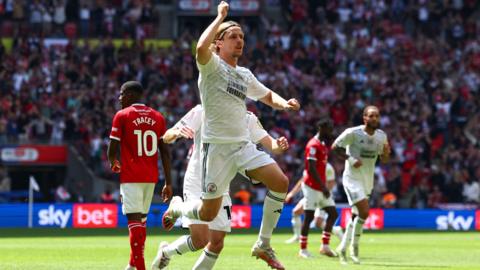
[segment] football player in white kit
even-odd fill
[[[305,198],[302,198],[295,206],[292,210],[292,217],[291,222],[294,235],[284,242],[290,244],[298,242],[300,238],[300,234],[302,223],[301,217],[304,213]],[[314,214],[314,220],[312,223],[318,228],[323,230],[327,217],[327,213],[321,209],[317,208]],[[331,192],[336,184],[335,178],[336,180],[335,172],[333,166],[329,163],[327,163],[326,170],[327,182],[326,186]],[[304,175],[297,182],[297,183],[287,195],[286,202],[291,201],[296,194],[301,191],[301,186],[305,173],[304,171]],[[333,226],[332,233],[334,234],[341,240],[343,236],[343,229],[339,226]]]
[[[346,263],[346,248],[351,239],[350,252],[350,257],[354,263],[359,264],[359,242],[363,229],[363,225],[368,217],[369,211],[369,197],[373,188],[375,164],[379,155],[382,163],[388,162],[391,150],[388,142],[387,135],[382,130],[378,129],[380,116],[379,109],[375,106],[367,106],[363,112],[363,119],[364,125],[354,127],[346,129],[334,142],[332,146],[332,152],[340,156],[345,159],[345,168],[343,174],[343,184],[349,203],[352,208],[352,219],[348,221],[344,236],[340,244],[337,248],[342,265]]]
[[[182,236],[170,244],[164,242],[160,243],[159,251],[152,265],[152,269],[163,269],[169,264],[170,260],[173,255],[182,255],[186,253],[195,251],[205,247],[204,251],[192,269],[200,270],[212,269],[223,247],[224,239],[226,233],[231,231],[231,208],[232,204],[228,191],[223,195],[223,207],[215,219],[210,222],[206,222],[185,217],[182,220],[182,226],[190,229],[190,235]],[[167,131],[163,137],[164,143],[173,143],[179,138],[193,139],[194,141],[189,162],[185,173],[183,189],[184,196],[183,200],[187,202],[196,201],[201,201],[202,188],[201,185],[201,159],[200,155],[201,147],[201,129],[203,109],[200,104],[193,108],[179,121],[171,128]],[[286,137],[281,137],[275,140],[264,130],[257,117],[252,112],[247,112],[247,124],[250,140],[255,144],[259,143],[266,149],[275,154],[280,154],[287,150],[289,146]]]
[[[211,221],[216,217],[222,206],[222,198],[235,174],[239,172],[245,172],[248,177],[264,183],[269,190],[264,201],[262,222],[258,239],[252,248],[252,255],[265,261],[271,267],[275,269],[284,269],[270,245],[273,230],[276,226],[281,213],[288,188],[288,179],[274,160],[265,152],[257,150],[254,144],[249,141],[246,123],[246,98],[259,100],[275,109],[284,110],[299,110],[300,105],[296,99],[285,100],[258,81],[249,69],[237,65],[239,57],[243,54],[244,40],[244,34],[240,25],[233,21],[223,22],[227,15],[229,7],[228,3],[221,1],[217,8],[218,15],[199,38],[196,49],[196,58],[199,75],[198,82],[202,104],[204,110],[202,132],[202,203],[184,202],[178,197],[174,197],[162,219],[164,226],[167,230],[172,227],[176,219],[182,215],[191,218],[206,221]]]

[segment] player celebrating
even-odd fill
[[[305,216],[302,226],[300,238],[300,247],[299,256],[306,258],[312,257],[307,248],[308,236],[310,224],[314,217],[314,210],[318,207],[324,210],[328,215],[324,231],[322,237],[322,245],[320,253],[331,257],[337,256],[330,248],[329,244],[332,228],[338,216],[335,206],[335,203],[331,195],[329,190],[326,186],[326,166],[328,158],[328,148],[327,144],[331,137],[333,126],[329,119],[324,118],[317,123],[317,133],[307,144],[305,150],[305,170],[306,174],[302,186],[302,190],[305,200],[304,206]]]
[[[252,248],[252,255],[265,261],[270,266],[276,269],[284,269],[270,245],[271,236],[281,213],[288,188],[288,179],[270,156],[264,152],[257,150],[254,144],[249,142],[246,124],[246,97],[260,101],[276,109],[289,110],[297,110],[301,107],[296,99],[291,99],[287,101],[260,83],[248,69],[237,65],[238,59],[242,55],[244,43],[244,34],[239,24],[231,21],[223,22],[227,15],[229,6],[227,2],[223,1],[218,5],[218,15],[202,34],[197,44],[196,53],[197,66],[200,74],[198,82],[204,115],[201,139],[203,144],[202,149],[202,203],[183,203],[177,199],[172,200],[169,207],[164,215],[163,224],[168,230],[180,215],[204,221],[212,221],[217,215],[222,205],[223,194],[227,191],[231,180],[237,172],[246,171],[247,176],[264,183],[269,190],[264,202],[262,222],[258,240]]]
[[[380,117],[379,110],[376,106],[367,106],[363,112],[363,119],[364,125],[354,127],[346,129],[334,142],[332,146],[332,150],[345,159],[345,169],[343,173],[343,183],[349,204],[352,206],[352,220],[349,220],[344,236],[337,250],[340,256],[340,260],[342,264],[346,264],[346,247],[352,238],[352,242],[350,248],[350,257],[354,263],[359,264],[359,242],[363,229],[363,225],[368,217],[369,211],[369,204],[368,200],[373,188],[375,163],[380,154],[380,160],[384,163],[388,162],[390,154],[390,147],[385,132],[379,129],[379,121]]]
[[[216,218],[212,222],[207,222],[186,218],[183,219],[183,227],[190,228],[190,235],[181,237],[169,245],[165,242],[161,243],[158,254],[152,265],[152,269],[164,269],[168,264],[172,256],[177,254],[182,255],[187,252],[194,251],[205,247],[204,251],[192,269],[212,269],[223,247],[224,238],[227,232],[231,231],[230,222],[231,200],[228,192],[223,194],[223,206]],[[200,156],[201,146],[201,126],[203,110],[201,106],[197,105],[192,109],[173,127],[166,132],[163,138],[164,142],[169,143],[173,143],[176,139],[181,137],[191,139],[192,137],[194,141],[191,154],[184,180],[184,199],[186,202],[201,201],[202,188],[201,185],[201,160]],[[276,154],[278,154],[288,149],[288,141],[283,137],[275,140],[265,131],[255,115],[251,112],[247,112],[247,124],[250,140],[254,143],[261,143],[263,147]]]
[[[108,149],[108,157],[113,172],[120,173],[120,190],[122,201],[122,211],[127,216],[131,249],[130,260],[125,270],[144,270],[144,246],[146,238],[146,219],[150,206],[156,182],[158,181],[158,147],[162,158],[162,163],[165,174],[165,185],[162,191],[163,200],[167,201],[172,195],[170,168],[170,157],[168,149],[160,138],[165,132],[165,120],[160,113],[140,102],[143,90],[141,84],[135,81],[128,81],[121,86],[119,99],[122,109],[116,113],[113,120]],[[120,161],[118,161],[117,156],[119,144],[120,146]]]
[[[299,242],[302,223],[301,217],[304,213],[305,198],[302,198],[295,206],[292,210],[292,217],[291,222],[294,235],[289,239],[284,242],[290,244],[294,243]],[[333,166],[329,163],[327,163],[326,170],[326,183],[327,189],[331,192],[336,184],[335,178],[336,180],[335,172]],[[324,229],[326,224],[327,213],[321,209],[317,207],[314,214],[314,220],[313,222],[317,228]],[[286,198],[286,202],[291,201],[294,196],[301,190],[301,185],[303,182],[306,172],[305,172],[301,179],[299,179],[293,189],[287,194]],[[341,240],[343,236],[343,229],[339,226],[333,226],[332,233],[334,234]]]

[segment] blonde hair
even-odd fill
[[[227,32],[227,30],[233,27],[240,27],[241,29],[241,25],[238,23],[234,21],[228,21],[221,23],[216,32],[215,37],[212,44],[211,43],[210,50],[213,52],[218,53],[220,48],[216,45],[216,43],[218,40],[222,40]]]

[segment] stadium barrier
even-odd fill
[[[371,209],[370,215],[365,224],[365,228],[373,230],[394,229],[457,230],[480,230],[480,210],[449,210],[427,209],[420,210],[416,209]],[[127,220],[122,214],[121,205],[113,204],[86,204],[76,203],[72,204],[48,203],[36,203],[33,208],[33,227],[84,228],[104,228],[127,227]],[[233,228],[260,228],[262,212],[262,205],[243,206],[239,205],[234,205],[231,212]],[[0,227],[28,227],[28,204],[0,204]],[[148,219],[148,227],[161,226],[161,218],[168,205],[154,203],[151,207]],[[290,227],[292,205],[286,205],[279,220],[278,227],[283,228]],[[340,214],[339,224],[343,227],[351,216],[349,208],[338,209]]]

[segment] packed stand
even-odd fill
[[[262,82],[283,96],[296,96],[303,106],[299,113],[273,111],[258,103],[248,102],[248,108],[258,115],[265,128],[275,137],[282,135],[289,139],[291,147],[286,154],[275,158],[293,184],[302,174],[304,145],[314,134],[314,124],[321,116],[328,115],[333,119],[337,136],[344,129],[361,123],[363,106],[373,103],[380,107],[382,129],[388,133],[393,152],[390,164],[376,168],[376,183],[372,197],[373,207],[438,207],[443,203],[468,203],[478,206],[480,199],[480,152],[478,146],[480,135],[479,93],[480,79],[480,43],[476,37],[480,35],[479,6],[475,1],[453,1],[443,7],[443,1],[300,1],[280,1],[286,24],[259,17],[260,24],[244,22],[246,50],[240,64],[249,67]],[[97,174],[108,178],[112,178],[105,155],[111,119],[118,108],[118,89],[122,82],[132,79],[140,80],[147,90],[147,103],[164,114],[170,126],[198,102],[197,73],[191,45],[201,29],[191,29],[176,40],[171,48],[145,47],[140,39],[130,48],[126,42],[116,49],[110,38],[102,39],[98,47],[81,44],[72,39],[66,47],[44,46],[41,38],[16,36],[13,50],[10,54],[0,47],[0,90],[1,94],[0,139],[4,142],[15,140],[26,142],[38,138],[55,143],[74,143]],[[173,177],[176,190],[180,192],[190,142],[181,141],[173,147]],[[331,159],[337,171],[338,185],[335,194],[337,201],[347,202],[341,184],[342,161]],[[253,193],[262,194],[261,189],[256,188]]]
[[[155,26],[158,21],[158,16],[155,11],[154,6],[157,0],[121,0],[111,1],[77,0],[0,0],[0,36],[31,35],[35,33],[41,37],[97,37],[102,36],[127,37],[139,39],[155,37]]]

